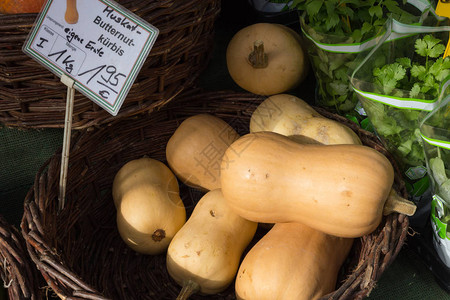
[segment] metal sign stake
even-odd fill
[[[64,73],[61,77],[61,82],[67,86],[67,95],[66,104],[65,119],[64,132],[62,153],[61,162],[61,168],[59,186],[59,211],[65,208],[65,199],[67,178],[68,166],[70,147],[72,124],[72,119],[74,102],[74,98],[75,90],[73,87],[75,81]]]

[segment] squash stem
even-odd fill
[[[200,288],[199,284],[191,280],[187,280],[183,285],[182,289],[179,294],[176,300],[185,300],[187,299],[193,294],[200,290]]]
[[[414,215],[415,212],[417,207],[416,206],[413,202],[408,200],[401,197],[392,189],[385,204],[383,211],[383,215],[388,215],[394,212],[397,212],[405,215],[410,216]]]
[[[253,68],[266,68],[268,64],[268,57],[267,55],[264,51],[264,45],[263,41],[259,40],[258,40],[254,42],[254,47],[253,51],[249,54],[248,59],[248,60],[250,64]]]

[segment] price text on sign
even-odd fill
[[[74,88],[95,102],[113,115],[117,114],[152,47],[158,35],[158,29],[130,12],[113,1],[101,0],[48,0],[37,20],[35,25],[23,47],[24,52],[46,67],[58,76],[65,74],[75,80]]]

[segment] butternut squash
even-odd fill
[[[185,119],[178,127],[168,141],[166,148],[166,157],[168,164],[178,178],[187,185],[203,191],[207,191],[220,188],[220,162],[225,151],[232,142],[239,138],[239,134],[228,124],[223,120],[215,116],[208,114],[198,114]]]
[[[394,176],[393,168],[388,159],[379,152],[367,146],[347,144],[333,145],[311,144],[300,144],[280,134],[272,132],[258,132],[248,134],[235,141],[225,153],[222,163],[221,185],[226,202],[237,214],[251,221],[265,223],[298,222],[329,234],[344,237],[358,237],[372,232],[380,224],[383,214],[383,210],[387,200],[397,201],[397,198],[390,197]],[[403,199],[412,208],[415,212],[415,205]]]
[[[165,251],[174,235],[186,221],[186,210],[180,197],[177,179],[170,169],[163,163],[155,159],[145,157],[130,161],[121,167],[114,178],[112,192],[114,202],[117,212],[117,225],[120,236],[128,246],[139,253],[155,255]]]
[[[348,255],[353,243],[353,239],[335,237],[313,229],[300,223],[278,223],[250,249],[244,258],[240,266],[236,277],[235,288],[237,299],[248,300],[314,300],[335,290],[339,270]]]
[[[236,33],[232,38],[229,43],[226,50],[226,58],[227,68],[231,77],[237,85],[250,92],[261,95],[271,95],[281,93],[296,88],[305,78],[309,68],[308,60],[303,50],[299,34],[285,25],[270,23],[256,23],[243,28]]]
[[[269,97],[262,102],[255,110],[252,114],[250,121],[250,132],[269,131],[292,137],[295,141],[296,136],[303,136],[311,138],[322,144],[361,144],[361,141],[356,133],[347,126],[334,120],[324,117],[317,112],[307,103],[303,100],[295,96],[287,94],[278,94]]]
[[[183,287],[178,299],[185,299],[197,291],[203,294],[216,294],[226,289],[234,279],[244,250],[252,239],[256,231],[257,223],[249,221],[235,214],[226,204],[220,188],[207,193],[199,200],[187,222],[175,236],[169,246],[167,253],[167,269],[171,277]]]

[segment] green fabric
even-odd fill
[[[23,201],[29,189],[33,184],[35,175],[39,169],[43,164],[56,150],[62,146],[63,136],[63,129],[30,130],[2,127],[0,133],[0,214],[4,216],[8,222],[18,226],[23,213]]]
[[[450,299],[450,295],[438,286],[431,272],[415,253],[410,250],[403,249],[397,258],[382,276],[378,282],[376,287],[367,299],[379,300],[394,299],[404,299],[415,300]]]

